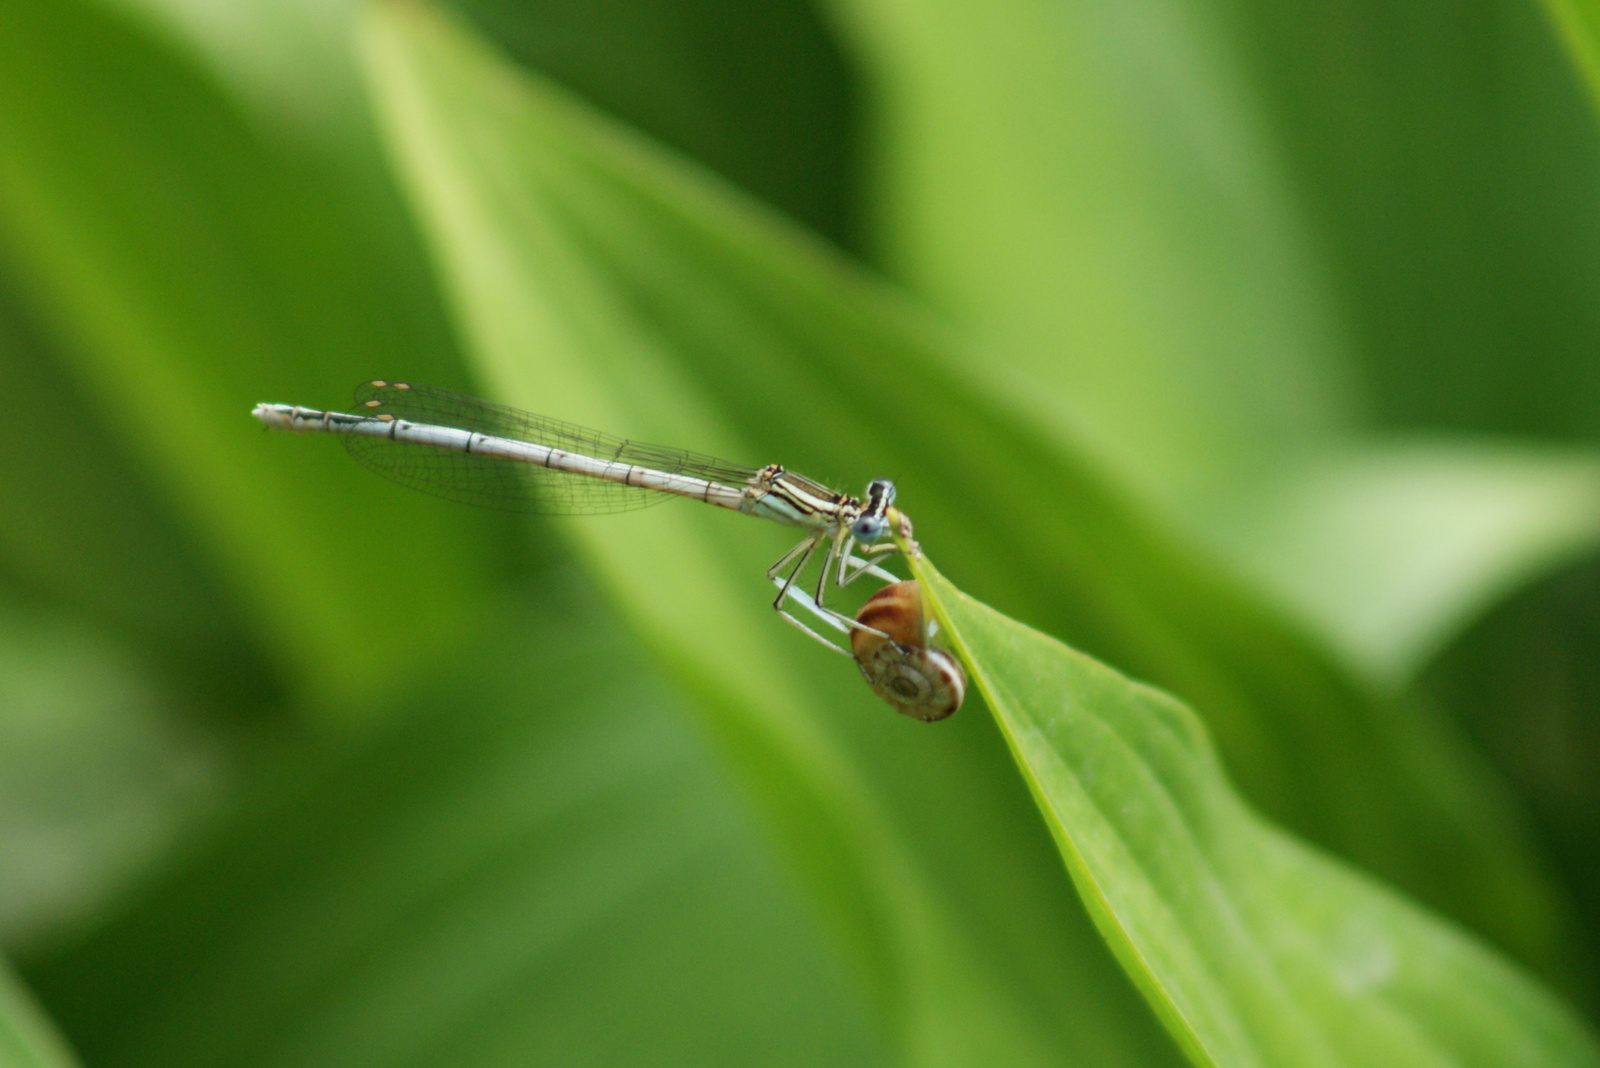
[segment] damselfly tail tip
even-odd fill
[[[292,406],[279,404],[261,403],[254,407],[252,415],[266,426],[283,429],[292,429]]]

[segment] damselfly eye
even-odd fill
[[[914,581],[905,581],[884,587],[871,596],[856,616],[856,621],[883,634],[858,629],[851,631],[852,650],[867,684],[897,712],[927,722],[939,721],[953,714],[963,702],[967,679],[961,664],[952,654],[931,644],[930,628],[922,610],[920,586]]]
[[[888,531],[887,511],[895,497],[894,483],[886,479],[878,479],[869,483],[863,505],[863,514],[851,525],[851,531],[857,540],[871,542],[878,540]]]
[[[887,519],[881,516],[868,514],[861,517],[852,525],[851,530],[857,540],[865,542],[873,542],[879,539],[887,532],[888,526]]]

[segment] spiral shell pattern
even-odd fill
[[[923,613],[920,586],[913,580],[889,585],[872,594],[855,618],[858,622],[888,634],[887,638],[861,630],[852,631],[850,645],[868,686],[898,712],[927,723],[950,717],[964,701],[967,679],[961,664],[952,654],[931,644],[932,628]]]

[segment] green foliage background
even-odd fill
[[[1600,1014],[1600,644],[1600,302],[1600,161],[1584,5],[1377,3],[782,2],[402,4],[0,0],[0,590],[0,939],[23,979],[0,986],[0,1062],[122,1064],[1274,1063],[1336,1017],[1336,998],[1304,991],[1322,1025],[1260,1012],[1271,1034],[1196,1046],[1079,900],[1041,812],[981,699],[936,728],[901,720],[767,612],[760,573],[785,534],[688,508],[544,525],[457,508],[372,479],[325,441],[262,436],[245,413],[262,400],[339,407],[354,382],[379,375],[439,383],[635,436],[805,471],[845,487],[893,476],[929,556],[981,600],[1179,698],[1197,711],[1251,814],[1248,841],[1350,863],[1350,900],[1412,901],[1444,919],[1451,956],[1416,948],[1425,995],[1401,1007],[1406,1038],[1327,1046],[1325,1063],[1497,1063],[1519,1034],[1572,1028],[1567,1063],[1597,1057],[1571,1018]],[[1193,889],[1238,903],[1281,892],[1284,880],[1254,861]],[[1511,977],[1491,1026],[1449,959]],[[1226,967],[1189,988],[1202,1001],[1241,989]],[[1133,844],[1161,858],[1184,843],[1153,824]],[[1290,900],[1308,923],[1328,889]]]

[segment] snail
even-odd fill
[[[853,628],[851,635],[852,652],[868,685],[898,712],[927,723],[950,717],[963,703],[967,679],[961,664],[951,653],[930,644],[938,625],[924,616],[919,584],[914,580],[895,583],[873,593],[856,616],[856,621],[879,632]]]

